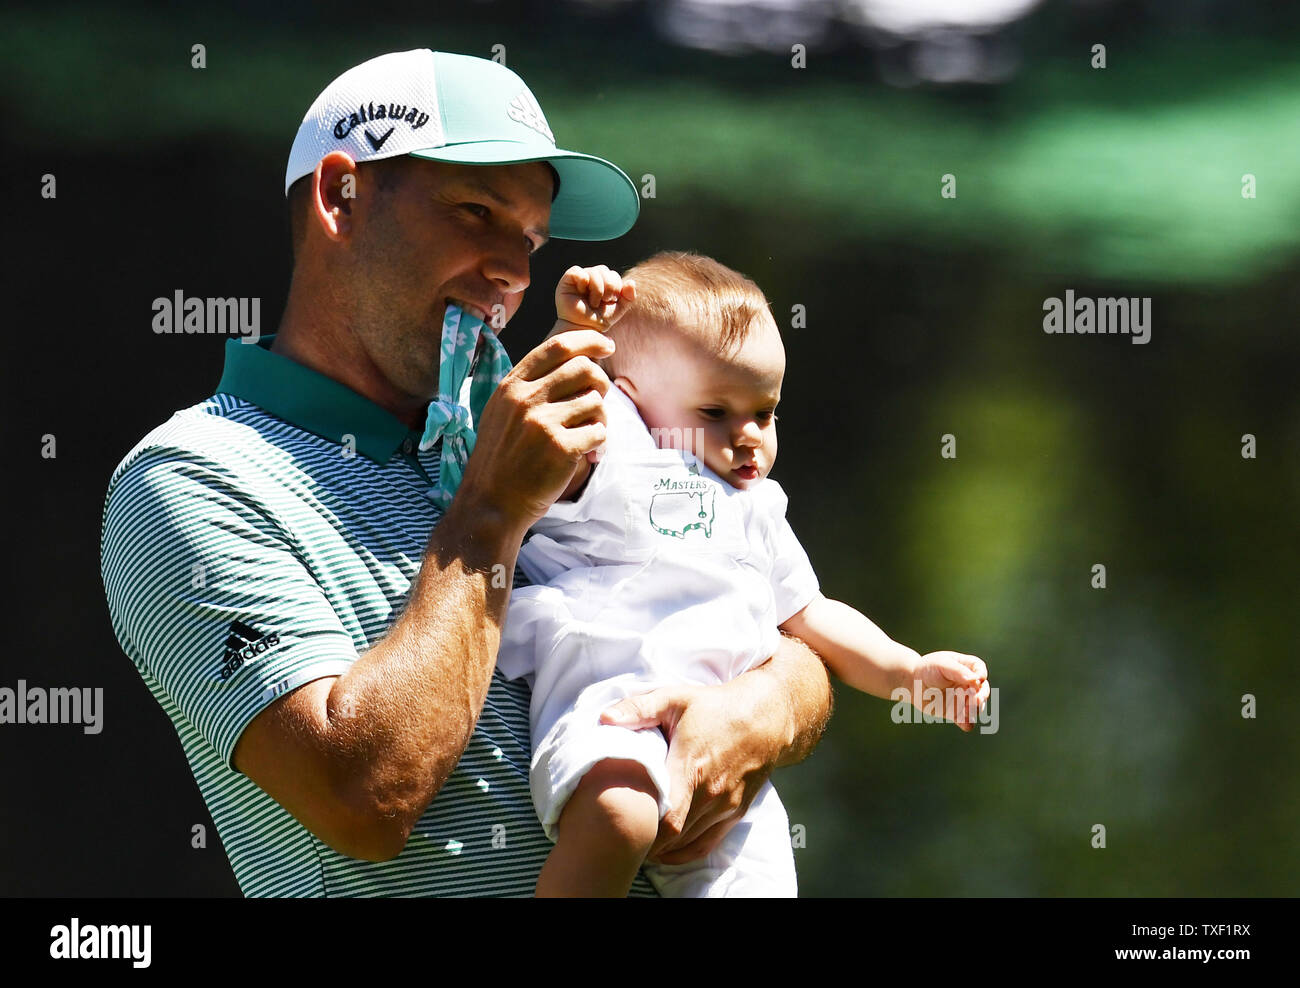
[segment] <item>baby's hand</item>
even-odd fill
[[[635,297],[635,287],[632,281],[624,282],[619,274],[603,265],[587,268],[574,266],[567,270],[558,284],[555,296],[558,323],[552,333],[575,328],[587,328],[606,331],[627,311],[629,304]]]
[[[952,720],[964,731],[970,731],[978,713],[989,697],[990,691],[985,663],[977,657],[951,651],[936,651],[918,657],[914,664],[907,686],[913,704],[923,712],[933,715],[940,714]],[[935,689],[942,691],[942,710],[936,709],[935,694],[930,692],[930,700],[927,704],[925,693]]]

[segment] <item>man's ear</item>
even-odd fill
[[[360,182],[355,161],[343,151],[332,151],[319,161],[313,175],[311,189],[311,213],[316,225],[331,240],[337,242],[345,241],[350,236],[352,229],[352,205],[357,196],[357,188]]]

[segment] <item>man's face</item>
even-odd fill
[[[777,453],[776,410],[785,368],[784,350],[777,328],[759,323],[736,352],[720,357],[682,334],[665,333],[662,347],[657,339],[653,355],[638,361],[633,378],[637,408],[660,446],[683,446],[700,458],[711,470],[734,487],[746,491],[759,483],[771,470]]]
[[[357,210],[351,244],[353,281],[342,289],[357,302],[354,330],[372,361],[394,386],[422,400],[437,393],[442,323],[447,304],[452,301],[499,331],[518,309],[529,282],[529,256],[545,242],[554,186],[551,169],[543,163],[489,166],[455,165],[403,157],[375,163],[387,169],[383,183],[370,174],[370,193],[364,209]]]

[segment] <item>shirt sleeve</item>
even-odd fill
[[[755,489],[757,508],[765,516],[763,521],[768,549],[772,563],[772,584],[777,612],[778,624],[783,623],[810,603],[819,594],[819,582],[807,555],[788,522],[786,515],[788,499],[779,484],[769,478]]]
[[[518,565],[534,584],[545,584],[565,571],[593,565],[602,545],[621,541],[623,523],[622,502],[612,475],[617,467],[607,460],[594,465],[590,477],[576,500],[555,502],[544,517],[534,524],[518,555]]]
[[[229,765],[238,739],[247,724],[276,698],[315,679],[346,673],[357,654],[354,642],[282,526],[234,474],[215,462],[192,452],[155,448],[142,453],[111,483],[104,510],[101,566],[113,627],[123,648],[175,719],[182,716]]]
[[[627,463],[653,450],[653,445],[633,406],[625,396],[611,388],[605,399],[607,427],[605,448],[578,497],[571,501],[556,501],[532,527],[519,555],[519,565],[533,583],[546,583],[567,570],[621,559],[626,552],[628,540],[628,521],[625,485]]]

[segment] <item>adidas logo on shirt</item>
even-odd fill
[[[236,620],[231,623],[230,632],[225,644],[224,662],[220,671],[220,677],[223,681],[229,679],[247,661],[251,660],[279,643],[280,639],[277,631],[262,636],[257,630],[242,622]]]

